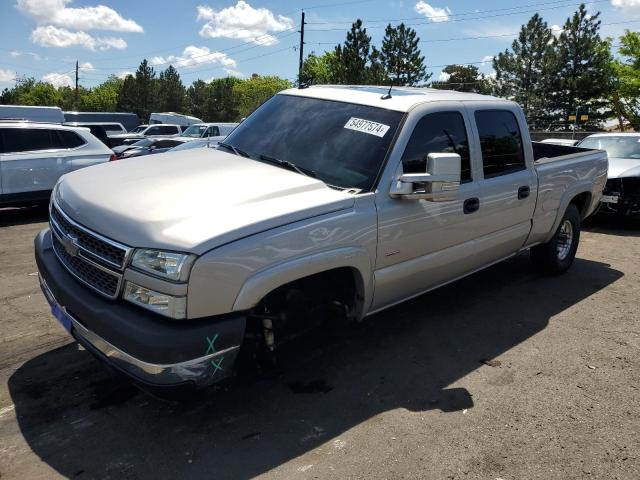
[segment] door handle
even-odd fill
[[[518,199],[521,200],[527,198],[530,194],[530,187],[528,186],[523,186],[518,189]]]
[[[479,198],[475,197],[464,200],[463,209],[464,214],[468,214],[473,213],[479,210],[480,203]]]

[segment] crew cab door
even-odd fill
[[[537,177],[534,171],[530,145],[526,123],[519,108],[506,104],[497,108],[489,108],[477,104],[469,108],[469,116],[473,118],[473,125],[480,147],[480,164],[482,168],[480,184],[480,215],[482,222],[477,232],[477,254],[480,262],[485,265],[506,257],[518,251],[524,244],[529,234],[537,197]]]
[[[460,102],[434,102],[414,109],[409,115],[390,158],[376,193],[376,203],[378,215],[378,243],[375,276],[375,289],[372,311],[403,300],[458,277],[473,270],[476,264],[473,240],[481,222],[478,201],[480,195],[477,166],[471,160],[477,156],[477,145],[472,142],[472,132],[466,110]],[[440,202],[419,199],[392,198],[389,194],[391,184],[403,173],[425,173],[427,154],[442,153],[459,153],[462,167],[460,188],[456,200]]]

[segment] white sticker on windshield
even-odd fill
[[[344,126],[344,128],[361,132],[373,135],[380,137],[383,137],[386,133],[389,130],[390,126],[376,122],[371,121],[354,117],[351,117]]]

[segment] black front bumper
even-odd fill
[[[603,192],[603,199],[599,212],[604,213],[611,213],[623,216],[640,216],[640,177],[624,177],[609,179],[607,182]]]
[[[55,304],[66,312],[71,320],[71,334],[82,344],[104,361],[142,383],[154,386],[177,385],[190,382],[203,387],[216,382],[231,374],[244,334],[246,321],[242,312],[190,320],[170,321],[121,300],[109,300],[95,293],[70,275],[58,260],[53,250],[49,228],[38,233],[35,242],[35,255],[43,290],[49,302]]]

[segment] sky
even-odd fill
[[[31,77],[57,85],[73,85],[76,60],[80,65],[79,84],[88,88],[100,84],[113,74],[122,76],[135,71],[144,57],[159,71],[171,64],[176,66],[186,86],[198,79],[206,80],[230,75],[245,78],[253,74],[274,75],[294,80],[298,70],[301,10],[306,16],[304,53],[321,53],[344,41],[351,22],[361,17],[374,45],[380,46],[386,25],[403,22],[417,31],[428,72],[433,74],[432,80],[443,79],[442,68],[450,63],[475,64],[486,74],[491,74],[491,57],[508,48],[522,25],[537,11],[557,33],[569,15],[577,9],[579,2],[567,0],[384,0],[104,0],[0,0],[0,89],[13,86],[16,78]],[[586,4],[590,12],[601,12],[602,36],[618,37],[626,29],[640,31],[640,0],[594,0]]]

